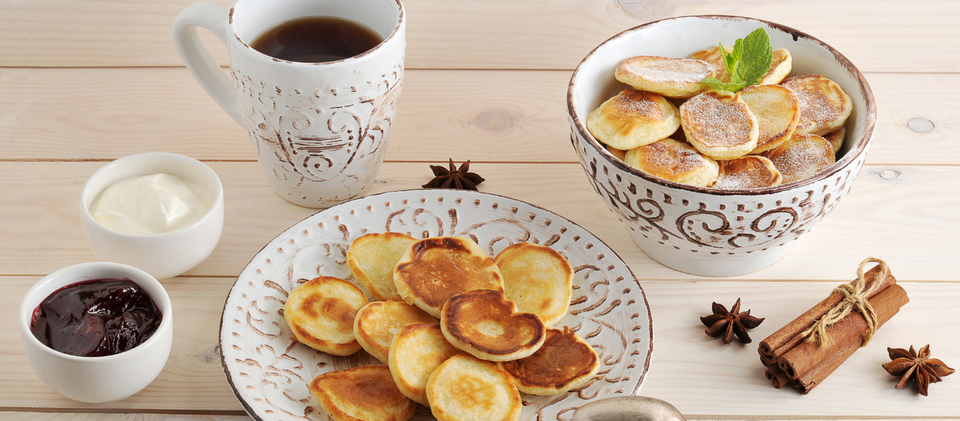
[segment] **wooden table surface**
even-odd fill
[[[783,1],[563,0],[404,0],[408,15],[406,80],[385,163],[373,192],[418,188],[432,177],[427,165],[472,160],[471,168],[486,178],[480,190],[512,197],[549,209],[585,227],[613,248],[637,275],[649,301],[655,325],[653,358],[640,394],[670,401],[690,419],[955,419],[960,417],[960,374],[931,386],[930,397],[894,387],[896,380],[881,369],[887,347],[930,346],[935,356],[960,369],[960,118],[960,2],[953,0],[896,1],[834,0]],[[242,268],[269,240],[316,210],[291,205],[272,192],[257,166],[247,134],[210,99],[183,66],[172,44],[172,20],[192,0],[0,0],[0,286],[0,419],[172,419],[233,420],[247,417],[227,382],[218,355],[219,323],[225,297]],[[878,101],[878,123],[873,145],[858,179],[833,213],[798,241],[788,255],[770,268],[735,278],[700,278],[664,268],[641,252],[589,184],[570,145],[564,94],[573,68],[594,46],[624,29],[663,17],[695,14],[727,14],[760,18],[800,29],[842,51],[866,76]],[[119,402],[91,406],[65,399],[43,385],[26,362],[15,317],[26,289],[46,274],[72,264],[96,260],[82,235],[77,203],[82,184],[93,172],[112,159],[147,151],[168,151],[195,157],[209,164],[224,181],[226,215],[220,245],[206,261],[183,276],[163,280],[177,313],[172,353],[162,374],[142,392]],[[757,359],[756,343],[826,296],[838,284],[852,280],[859,262],[869,256],[885,259],[912,299],[873,339],[809,395],[771,388]],[[752,331],[755,343],[726,345],[704,335],[698,317],[709,313],[713,300],[730,305],[738,298],[766,322]],[[221,65],[228,65],[224,48],[210,33],[203,37]]]

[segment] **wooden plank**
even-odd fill
[[[866,8],[861,0],[820,0],[805,2],[802,7],[790,2],[759,2],[747,0],[710,1],[642,0],[529,0],[521,2],[510,0],[405,0],[408,17],[408,68],[573,69],[587,53],[604,40],[628,28],[664,17],[703,14],[720,14],[748,16],[785,24],[815,36],[844,53],[863,71],[902,72],[958,72],[960,65],[953,57],[960,47],[960,39],[951,36],[960,26],[960,7],[951,0],[933,0],[913,3],[909,8],[894,0],[874,1]],[[10,0],[0,3],[0,66],[182,66],[172,42],[171,25],[178,13],[194,0],[142,0],[118,2],[105,0]],[[221,64],[227,64],[225,48],[208,32],[203,39]],[[230,5],[230,0],[215,0],[220,5]]]
[[[0,75],[0,160],[105,160],[147,151],[170,151],[208,160],[255,160],[247,134],[210,99],[184,68],[125,69],[4,69]],[[398,114],[387,153],[388,162],[445,162],[448,158],[486,162],[578,162],[569,140],[570,133],[565,101],[569,71],[435,71],[407,71]],[[874,73],[867,75],[878,104],[878,125],[867,163],[888,165],[929,164],[956,165],[960,156],[960,143],[950,140],[960,137],[960,124],[955,117],[960,111],[960,74],[892,74]]]
[[[932,386],[928,397],[919,397],[915,391],[894,389],[895,380],[879,367],[889,359],[884,348],[930,345],[934,355],[955,367],[960,356],[960,345],[952,342],[948,333],[960,330],[960,314],[954,307],[960,296],[960,284],[953,282],[901,282],[912,300],[891,321],[881,328],[867,347],[862,348],[811,394],[802,396],[791,390],[775,390],[763,377],[756,350],[759,341],[826,296],[836,284],[832,282],[696,281],[689,282],[646,280],[641,283],[653,315],[654,353],[641,394],[669,401],[691,419],[752,419],[765,417],[819,417],[839,416],[862,417],[924,418],[947,417],[960,413],[960,383],[951,378]],[[232,283],[230,279],[185,277],[163,281],[175,305],[175,338],[170,360],[158,379],[140,393],[122,401],[98,405],[86,405],[67,400],[44,386],[31,370],[22,351],[16,324],[17,298],[22,296],[37,278],[24,276],[1,276],[0,280],[8,293],[0,301],[0,365],[0,409],[41,407],[68,412],[110,412],[122,410],[149,412],[190,411],[217,412],[206,419],[220,419],[220,415],[240,415],[241,408],[226,381],[215,350],[223,301]],[[746,346],[736,342],[725,346],[717,339],[705,336],[698,317],[709,313],[711,301],[731,304],[739,297],[753,314],[767,319],[750,333],[755,342]]]
[[[952,297],[960,293],[956,283],[901,283],[911,299],[888,323],[879,329],[870,343],[857,351],[819,386],[806,396],[789,389],[775,389],[764,377],[757,351],[758,342],[775,331],[827,296],[835,285],[827,283],[713,282],[649,282],[642,285],[652,308],[654,323],[654,352],[649,377],[639,394],[667,400],[692,419],[794,419],[848,417],[907,419],[913,417],[954,417],[960,413],[960,383],[950,378],[930,386],[930,396],[922,397],[913,388],[895,389],[896,379],[879,366],[890,361],[885,348],[921,347],[929,343],[934,357],[938,356],[954,368],[960,360],[960,347],[950,333],[960,329],[960,316]],[[710,303],[716,301],[729,306],[742,297],[743,310],[750,309],[752,315],[766,318],[759,327],[749,332],[754,343],[743,345],[736,341],[728,345],[705,335],[699,317],[710,313]],[[747,412],[754,417],[740,417]]]
[[[960,282],[960,259],[945,259],[944,250],[955,250],[954,238],[960,237],[960,185],[951,181],[960,178],[960,166],[867,166],[835,211],[797,241],[791,251],[772,267],[739,278],[762,280],[848,280],[854,277],[858,263],[869,256],[887,260],[899,280]],[[79,221],[77,200],[85,179],[104,163],[95,162],[0,162],[0,239],[0,274],[42,275],[72,264],[95,260],[83,236]],[[619,222],[593,190],[578,164],[506,164],[478,163],[470,168],[487,178],[480,190],[522,200],[549,209],[589,230],[615,250],[641,279],[690,279],[694,277],[661,266],[642,253]],[[208,259],[188,274],[193,275],[235,277],[265,244],[293,224],[316,211],[286,203],[270,189],[255,162],[209,162],[224,183],[226,216],[224,231],[219,244]],[[386,163],[372,192],[417,189],[432,177],[427,165],[414,163]]]

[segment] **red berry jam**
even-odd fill
[[[43,343],[54,350],[76,356],[103,356],[117,354],[131,349],[150,338],[160,325],[163,314],[147,293],[138,285],[127,278],[119,279],[101,279],[79,282],[61,288],[50,295],[34,310],[30,331]]]

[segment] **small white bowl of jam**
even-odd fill
[[[173,334],[173,315],[171,300],[163,287],[153,276],[132,266],[107,262],[90,262],[67,267],[52,273],[38,281],[24,296],[19,313],[19,324],[25,352],[34,371],[43,382],[63,396],[80,402],[101,403],[124,399],[142,390],[156,378],[165,366],[171,350]]]
[[[197,159],[173,153],[152,152],[127,156],[113,161],[96,171],[84,185],[79,201],[81,222],[87,240],[99,260],[126,264],[142,269],[158,279],[170,278],[188,271],[206,259],[216,247],[222,232],[224,213],[222,184],[214,171]]]

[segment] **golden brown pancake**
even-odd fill
[[[387,363],[391,343],[394,337],[404,326],[414,323],[438,323],[438,320],[414,306],[403,302],[389,300],[369,303],[357,312],[354,323],[354,333],[361,346],[370,354],[382,362]]]
[[[774,85],[779,83],[789,74],[792,69],[792,57],[787,49],[777,49],[772,51],[772,60],[770,68],[764,76],[762,76],[758,84],[767,85]]]
[[[335,421],[356,421],[360,420],[383,421],[403,421],[411,419],[416,409],[416,404],[401,393],[394,382],[387,366],[382,365],[356,367],[344,370],[327,372],[313,379],[308,386],[310,392],[319,402],[322,409]]]
[[[519,392],[537,395],[552,395],[566,392],[583,386],[590,381],[599,369],[599,359],[593,348],[574,332],[564,326],[564,330],[548,329],[545,342],[539,350],[526,358],[498,363],[498,365],[513,376]]]
[[[456,347],[481,359],[492,361],[505,361],[526,357],[538,350],[545,339],[545,326],[537,315],[517,311],[516,304],[506,299],[502,292],[489,290],[474,290],[453,297],[444,305],[441,320],[442,331],[447,340]]]
[[[438,367],[431,375],[427,383],[427,395],[432,414],[440,421],[513,421],[518,419],[522,408],[521,398],[510,375],[491,362],[478,359],[468,354],[461,353],[450,358]]]
[[[627,152],[624,161],[628,164],[651,175],[676,182],[695,186],[706,187],[713,185],[716,181],[719,171],[719,167],[716,161],[704,155],[690,145],[673,139],[667,138],[652,144],[633,149]]]
[[[737,95],[728,95],[715,91],[707,91],[688,100],[680,106],[680,114],[683,128],[687,141],[703,154],[717,160],[727,160],[737,158],[750,152],[756,147],[759,136],[759,126],[757,120],[745,102]]]
[[[520,242],[507,247],[498,254],[495,259],[504,279],[504,294],[508,300],[515,302],[519,311],[533,313],[539,316],[545,326],[550,328],[567,314],[572,290],[573,270],[566,258],[552,248],[525,242]]]
[[[796,130],[801,133],[824,135],[840,128],[852,112],[852,99],[833,81],[817,74],[792,77],[782,82],[781,86],[787,87],[796,94],[800,105],[800,120]]]
[[[839,152],[842,147],[845,137],[846,132],[845,127],[841,127],[837,130],[822,136],[830,143],[833,148],[835,154]]]
[[[796,133],[791,139],[774,149],[761,154],[771,160],[782,175],[784,184],[808,178],[825,169],[835,162],[835,156],[833,148],[827,140],[820,136],[800,133]]]
[[[619,81],[627,84],[637,90],[656,93],[667,97],[678,98],[688,98],[703,91],[707,86],[699,83],[703,80],[714,75],[714,70],[711,64],[702,60],[654,56],[639,56],[628,58],[615,70],[615,78]]]
[[[698,51],[690,55],[690,59],[696,59],[706,61],[714,68],[715,74],[715,78],[723,82],[729,82],[729,75],[726,69],[721,52],[720,47],[718,46],[712,48]],[[732,48],[726,46],[725,49],[728,53],[732,52]]]
[[[780,185],[782,181],[782,176],[772,161],[762,156],[750,155],[728,161],[720,161],[720,173],[717,182],[712,188],[719,189],[746,189],[766,187]]]
[[[477,289],[486,289],[503,291],[503,279],[494,259],[488,255],[472,240],[462,237],[433,237],[418,241],[411,245],[398,262],[394,270],[394,280],[399,293],[406,303],[415,305],[434,317],[439,318],[442,306],[449,298],[464,292]]]
[[[627,151],[626,150],[618,149],[611,147],[607,145],[606,148],[609,152],[621,160],[623,160],[625,156]]]
[[[397,262],[409,246],[417,240],[413,237],[400,233],[386,232],[384,233],[370,233],[357,238],[351,244],[348,250],[347,257],[348,265],[352,273],[375,300],[402,300],[396,289],[393,277],[393,271]]]
[[[352,354],[360,350],[361,346],[356,339],[353,328],[355,316],[359,309],[367,304],[367,299],[359,288],[348,282],[338,278],[321,276],[296,287],[289,295],[284,307],[284,316],[296,340],[312,348],[334,355],[343,356]]]
[[[459,354],[460,350],[449,343],[445,338],[438,323],[414,323],[406,326],[399,331],[391,344],[388,363],[394,381],[401,392],[413,401],[425,405],[429,405],[426,394],[426,387],[429,377],[437,367],[454,355]]]
[[[666,137],[675,132],[681,124],[677,107],[662,96],[658,94],[630,89],[624,89],[617,95],[609,99],[588,115],[586,125],[591,134],[599,141],[616,149],[627,150],[654,142]]]
[[[799,103],[795,95],[789,89],[776,85],[753,85],[740,90],[739,95],[756,118],[759,126],[759,132],[757,145],[751,153],[755,154],[772,149],[786,141],[792,136],[799,121]]]
[[[777,49],[772,51],[772,58],[771,67],[764,76],[762,76],[758,84],[775,84],[779,83],[789,74],[792,69],[792,57],[787,49]],[[722,55],[719,46],[709,49],[702,50],[691,54],[690,58],[706,61],[714,68],[715,74],[715,78],[723,82],[729,82],[729,75],[724,64]],[[732,52],[732,48],[724,47],[728,53]]]

